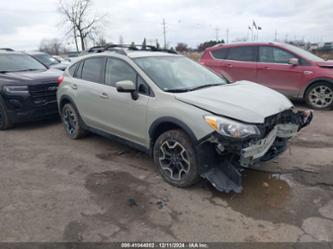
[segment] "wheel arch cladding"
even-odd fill
[[[62,96],[59,102],[59,111],[61,112],[62,109],[64,105],[69,103],[73,104],[76,109],[76,104],[75,106],[73,99],[69,96],[65,95],[63,96]]]
[[[150,143],[150,152],[152,152],[153,147],[158,137],[163,133],[169,130],[176,129],[180,129],[184,131],[190,138],[193,142],[197,142],[197,139],[195,135],[188,125],[181,121],[172,117],[163,117],[154,121],[150,127],[148,133],[149,133]]]

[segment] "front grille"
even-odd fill
[[[32,98],[32,101],[36,104],[44,104],[54,102],[56,101],[57,83],[44,83],[44,84],[29,86],[29,92]]]
[[[280,113],[270,116],[265,119],[265,123],[259,127],[262,133],[265,136],[278,124],[294,123],[298,123],[298,115],[291,110],[287,110]]]

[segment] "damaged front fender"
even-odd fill
[[[234,192],[239,193],[243,190],[242,183],[242,177],[241,173],[245,168],[249,168],[260,162],[270,160],[278,156],[286,150],[289,139],[293,137],[303,128],[310,124],[313,118],[313,113],[310,111],[299,111],[289,110],[274,116],[269,117],[265,120],[265,124],[260,125],[260,128],[263,132],[264,137],[258,138],[253,138],[242,141],[232,140],[222,136],[216,132],[212,134],[199,144],[198,149],[201,167],[200,172],[201,176],[206,179],[218,190],[222,192]]]

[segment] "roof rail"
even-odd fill
[[[132,44],[128,45],[120,44],[107,44],[103,46],[96,46],[89,49],[85,52],[92,53],[99,53],[107,51],[111,51],[119,53],[125,55],[127,55],[127,51],[142,51],[161,52],[165,52],[175,54],[177,54],[177,52],[173,50],[167,49],[162,49],[155,46],[149,45],[140,45]]]
[[[0,48],[0,50],[5,51],[12,52],[16,51],[14,49],[10,48]]]

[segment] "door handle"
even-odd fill
[[[227,67],[232,68],[234,66],[231,64],[227,64]]]
[[[268,67],[264,67],[265,70],[270,70],[272,68]]]
[[[99,97],[104,99],[108,99],[109,98],[108,94],[103,92],[104,93],[99,94]]]
[[[79,88],[78,87],[77,84],[71,84],[71,88],[75,90]]]

